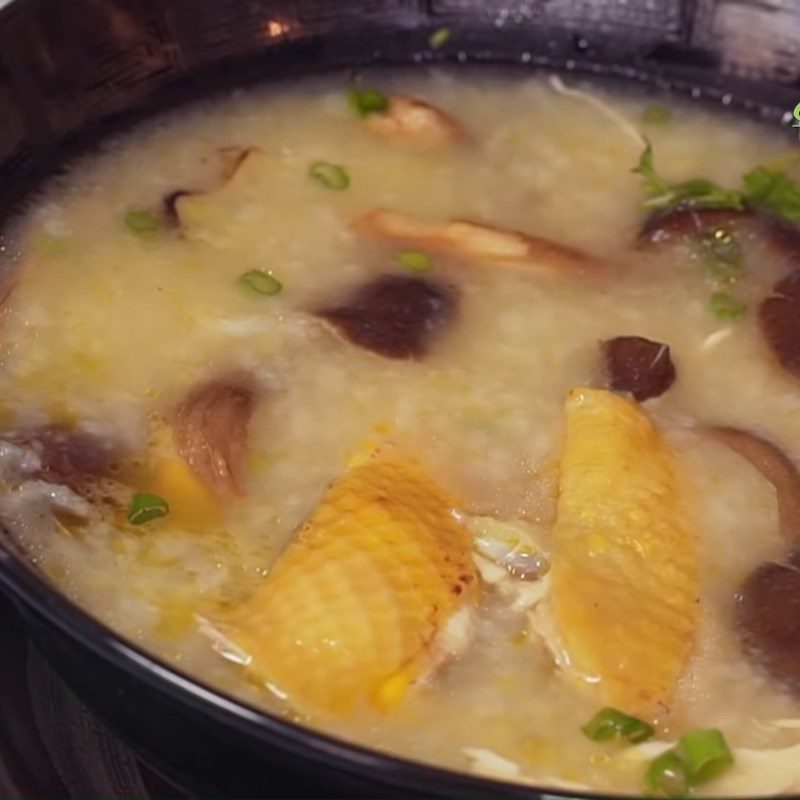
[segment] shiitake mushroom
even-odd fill
[[[794,694],[800,697],[800,551],[795,551],[786,563],[765,563],[756,568],[745,581],[736,596],[736,622],[747,653],[771,675]]]
[[[638,233],[637,240],[640,246],[692,240],[721,228],[736,230],[747,224],[753,224],[756,220],[756,215],[749,211],[730,209],[708,209],[680,206],[664,211],[660,210],[652,213],[646,218]]]
[[[33,476],[48,482],[67,486],[82,496],[92,495],[94,485],[101,480],[118,478],[124,456],[123,449],[119,443],[92,433],[59,425],[46,425],[8,433],[2,437],[11,443],[31,449],[38,457],[39,465]]]
[[[694,208],[690,206],[679,206],[666,210],[655,211],[646,218],[637,236],[639,246],[649,246],[683,241],[689,243],[712,232],[722,229],[733,232],[747,232],[759,237],[792,266],[800,260],[800,227],[780,217],[750,208],[732,209]]]
[[[415,277],[384,275],[362,285],[340,303],[317,311],[316,315],[327,323],[344,339],[355,345],[387,358],[400,359],[419,359],[426,355],[434,339],[455,315],[458,298],[453,289],[433,281]]]
[[[759,324],[764,338],[775,357],[782,367],[797,377],[800,377],[800,269],[796,269],[775,285],[771,293],[761,303],[758,315]]]
[[[242,495],[242,476],[247,446],[248,427],[256,406],[260,392],[254,377],[247,372],[237,371],[202,383],[194,387],[175,407],[172,420],[173,435],[178,451],[198,478],[218,495]]]
[[[619,336],[601,343],[604,360],[604,366],[609,387],[616,391],[629,392],[638,402],[660,396],[670,388],[676,377],[676,371],[670,355],[670,349],[668,345],[637,336]]]
[[[735,597],[735,623],[747,655],[793,693],[800,696],[800,550],[794,549],[783,563],[771,562],[759,564],[743,582]],[[751,432],[729,427],[712,427],[704,430],[713,438],[729,447],[750,462],[775,488],[778,502],[780,533],[787,542],[795,546],[800,528],[800,474],[792,461],[778,446]]]

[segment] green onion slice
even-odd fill
[[[722,733],[717,729],[696,729],[688,732],[679,739],[679,750],[686,768],[690,784],[694,785],[706,782],[718,776],[733,764],[733,756]]]
[[[433,49],[437,49],[443,46],[450,38],[452,33],[450,29],[446,27],[442,27],[431,34],[428,40],[429,46]]]
[[[131,524],[140,525],[151,521],[157,518],[164,517],[169,513],[169,507],[166,501],[162,498],[156,495],[149,493],[137,493],[132,498],[129,510],[128,520]]]
[[[655,734],[654,728],[643,720],[627,715],[616,709],[608,707],[598,712],[582,729],[583,733],[590,739],[594,741],[606,741],[618,736],[633,744],[644,742]]]
[[[387,97],[377,90],[373,89],[363,89],[363,90],[353,85],[348,92],[348,100],[350,105],[359,116],[364,117],[376,113],[383,113],[388,109],[389,101]]]
[[[651,104],[646,106],[642,113],[642,119],[643,123],[660,125],[670,123],[672,116],[672,112],[669,107],[662,104]]]
[[[350,184],[350,179],[348,174],[344,167],[329,162],[317,161],[312,164],[309,169],[309,176],[327,188],[336,191],[341,191],[347,189]]]
[[[686,765],[674,748],[663,753],[651,762],[648,768],[645,779],[646,790],[649,795],[658,797],[679,798],[684,797],[689,793],[690,783]]]
[[[242,274],[238,279],[238,283],[246,289],[257,294],[271,296],[276,295],[281,292],[283,285],[277,278],[261,270],[253,269]]]
[[[715,318],[721,321],[725,321],[732,322],[738,320],[745,312],[746,308],[745,304],[725,292],[715,292],[711,297],[709,301],[709,309]]]
[[[427,271],[433,267],[433,262],[429,255],[423,251],[419,250],[407,250],[396,254],[395,259],[399,265],[410,271],[417,272]]]
[[[151,211],[138,209],[135,209],[128,212],[124,218],[124,225],[133,233],[140,236],[148,236],[158,231],[162,227],[161,219]]]

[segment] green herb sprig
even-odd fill
[[[642,176],[648,196],[642,205],[650,209],[667,209],[683,206],[698,208],[740,210],[747,208],[765,211],[793,222],[800,222],[800,181],[795,180],[777,166],[757,166],[744,174],[741,188],[728,189],[702,176],[677,183],[672,183],[661,176],[655,168],[652,146],[648,141],[633,172]]]

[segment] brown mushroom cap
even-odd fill
[[[687,241],[720,228],[730,228],[735,229],[745,224],[752,224],[757,219],[754,213],[746,210],[724,209],[704,209],[679,206],[665,211],[655,211],[646,218],[637,237],[638,244],[658,244],[670,242]]]
[[[772,249],[792,266],[800,262],[800,227],[787,220],[754,208],[736,209],[709,209],[681,206],[663,211],[655,211],[646,218],[637,236],[638,245],[655,245],[665,243],[688,242],[721,228],[737,232],[745,231],[761,237]]]
[[[426,355],[433,339],[454,316],[457,302],[455,292],[449,288],[425,279],[385,275],[360,287],[340,305],[321,309],[315,313],[345,339],[353,344],[388,358],[401,359],[418,359]]]
[[[771,562],[759,565],[746,579],[736,596],[735,619],[747,654],[789,689],[800,696],[800,550],[794,550],[785,565]],[[795,545],[800,534],[800,474],[792,461],[779,447],[752,433],[731,427],[711,427],[704,431],[749,461],[775,487],[778,501],[780,533],[789,544]]]
[[[771,293],[761,304],[759,311],[759,326],[770,348],[780,364],[795,376],[800,377],[800,269],[796,269],[776,284]]]
[[[20,446],[30,448],[38,456],[40,465],[35,476],[47,482],[64,485],[88,499],[94,497],[98,484],[104,481],[119,479],[124,452],[121,444],[88,432],[57,425],[49,425],[12,432],[3,436],[6,440]]]
[[[242,475],[247,446],[248,425],[256,406],[259,392],[255,380],[249,373],[237,372],[198,385],[176,406],[173,416],[173,432],[178,451],[201,481],[218,494],[242,495]]]
[[[748,654],[765,667],[767,671],[795,694],[800,696],[800,567],[800,556],[796,553],[788,564],[766,563],[757,568],[744,583],[736,597],[736,621]]]
[[[606,371],[610,388],[616,391],[630,392],[636,400],[640,401],[659,396],[668,390],[676,378],[676,371],[671,359],[669,345],[636,336],[620,336],[602,343]]]

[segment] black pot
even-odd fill
[[[155,110],[231,85],[346,67],[435,61],[496,63],[519,69],[546,68],[577,71],[636,84],[651,93],[671,91],[762,118],[767,124],[788,124],[800,96],[799,67],[795,61],[791,11],[721,0],[459,0],[0,0],[0,213],[7,214],[66,157]],[[125,641],[61,596],[0,535],[0,582],[26,621],[31,636],[85,703],[109,722],[122,737],[194,793],[222,797],[255,797],[275,793],[274,772],[283,775],[280,796],[351,796],[504,797],[561,796],[565,793],[479,779],[371,752],[287,722],[207,687]],[[433,52],[427,46],[428,35],[444,25],[453,31],[448,43]]]

